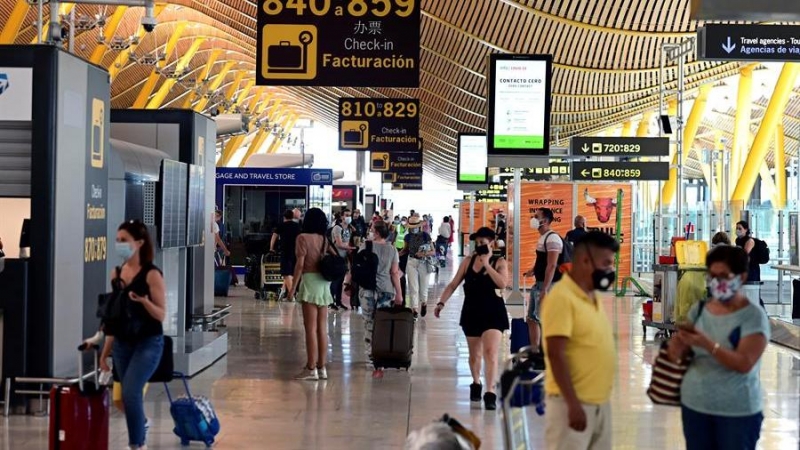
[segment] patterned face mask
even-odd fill
[[[730,301],[742,287],[743,283],[741,276],[735,276],[732,278],[721,278],[707,277],[707,286],[712,297],[722,302]]]

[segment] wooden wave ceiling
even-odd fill
[[[659,71],[662,43],[677,43],[694,36],[697,23],[689,20],[689,0],[422,0],[420,89],[308,87],[270,87],[260,93],[274,93],[273,100],[297,114],[336,127],[337,120],[336,102],[340,96],[419,97],[421,104],[421,134],[426,143],[425,170],[450,184],[454,180],[457,132],[484,132],[486,128],[487,54],[497,52],[554,54],[552,117],[552,138],[565,145],[570,136],[597,132],[657,108],[659,93]],[[197,79],[216,49],[223,50],[205,78],[212,79],[228,68],[218,91],[227,93],[232,87],[245,105],[260,91],[251,87],[255,68],[256,2],[245,0],[176,0],[159,12],[157,30],[144,36],[132,52],[139,56],[164,48],[177,28],[183,30],[173,53],[166,56],[166,69],[172,68],[197,38],[206,38],[188,65],[186,79]],[[118,65],[112,88],[112,103],[115,108],[131,107],[153,67],[126,61]],[[737,74],[741,64],[696,61],[693,56],[686,64],[686,82],[689,87]],[[143,8],[127,8],[113,36],[128,37],[139,31]],[[74,52],[88,59],[98,46],[99,28],[77,33]],[[167,108],[183,107],[191,96],[191,83],[176,83],[161,106]],[[30,7],[14,43],[28,43],[36,40],[36,7]],[[800,137],[796,119],[787,123],[787,146],[796,155]],[[81,5],[75,8],[76,15],[94,16],[101,9],[111,18],[115,7]],[[0,25],[6,24],[17,1],[0,2]],[[720,117],[707,120],[704,126],[730,128],[729,110]],[[114,66],[119,52],[106,48],[101,63],[106,68]],[[688,175],[700,176],[699,165],[690,162]],[[674,66],[666,74],[671,81],[677,78]],[[160,76],[152,93],[167,79]],[[209,101],[206,112],[215,105]],[[269,117],[269,107],[262,114]]]

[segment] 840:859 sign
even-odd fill
[[[257,85],[274,85],[419,87],[420,9],[419,0],[260,0],[257,15],[258,24]]]

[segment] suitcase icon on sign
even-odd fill
[[[343,121],[341,124],[341,148],[355,148],[357,149],[366,148],[368,143],[368,124],[363,121]]]
[[[308,48],[314,40],[312,33],[308,31],[301,31],[298,36],[299,45],[286,40],[282,40],[276,45],[269,45],[267,49],[267,69],[269,73],[306,73],[308,70],[308,60],[309,55]]]

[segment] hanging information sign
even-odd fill
[[[256,79],[258,85],[271,85],[377,87],[419,87],[420,27],[420,0],[258,0],[257,23]]]

